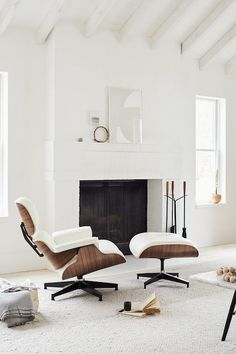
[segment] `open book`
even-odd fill
[[[160,313],[160,305],[156,295],[154,291],[148,298],[147,298],[142,302],[132,302],[131,310],[129,311],[122,310],[118,312],[122,313],[121,314],[139,317],[143,317],[147,315],[155,314],[156,313]]]

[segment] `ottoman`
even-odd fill
[[[185,280],[180,278],[178,273],[171,273],[165,272],[164,265],[164,260],[171,258],[198,257],[199,253],[197,249],[190,240],[184,238],[177,234],[161,232],[145,232],[136,235],[132,238],[129,245],[130,249],[133,255],[138,258],[155,258],[160,259],[161,265],[160,272],[156,273],[147,273],[137,274],[137,278],[142,277],[151,278],[144,283],[144,289],[148,285],[152,283],[163,279],[180,283],[187,285],[189,288],[189,282]]]

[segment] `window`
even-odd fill
[[[8,110],[8,74],[0,72],[0,217],[8,216],[8,182],[7,184],[8,178],[8,163],[7,159],[8,151]]]
[[[197,96],[196,101],[196,204],[207,204],[211,203],[211,195],[217,192],[222,195],[222,200],[224,203],[225,189],[225,170],[224,166],[225,162],[225,100],[216,98],[204,97]]]

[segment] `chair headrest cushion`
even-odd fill
[[[39,216],[36,208],[32,202],[31,201],[31,200],[25,197],[19,197],[15,202],[23,222],[24,222],[27,232],[30,236],[32,236],[38,228],[39,222]]]

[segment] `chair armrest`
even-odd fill
[[[92,237],[90,238],[82,239],[75,241],[68,242],[66,243],[62,243],[58,245],[54,244],[53,250],[51,250],[55,253],[58,253],[64,251],[76,248],[84,247],[84,246],[96,244],[98,243],[98,238],[96,237]]]
[[[92,238],[92,232],[91,227],[87,226],[81,226],[83,227],[73,228],[75,229],[70,229],[59,231],[52,233],[52,238],[55,244],[58,245],[74,242],[87,239],[88,240]]]
[[[50,250],[53,250],[54,246],[54,242],[51,236],[45,231],[41,230],[42,231],[38,231],[34,234],[33,241],[35,242],[40,241],[46,244]]]
[[[57,253],[72,249],[81,247],[94,244],[98,244],[98,238],[96,237],[80,238],[76,240],[72,240],[65,242],[61,242],[60,244],[56,244],[53,238],[47,232],[43,231],[40,231],[36,233],[34,237],[34,241],[40,241],[46,244],[52,252]]]
[[[120,250],[114,243],[108,240],[102,239],[100,240],[99,241],[97,247],[101,253],[102,252],[104,254],[116,254],[122,256],[124,258],[125,258],[123,253]]]

